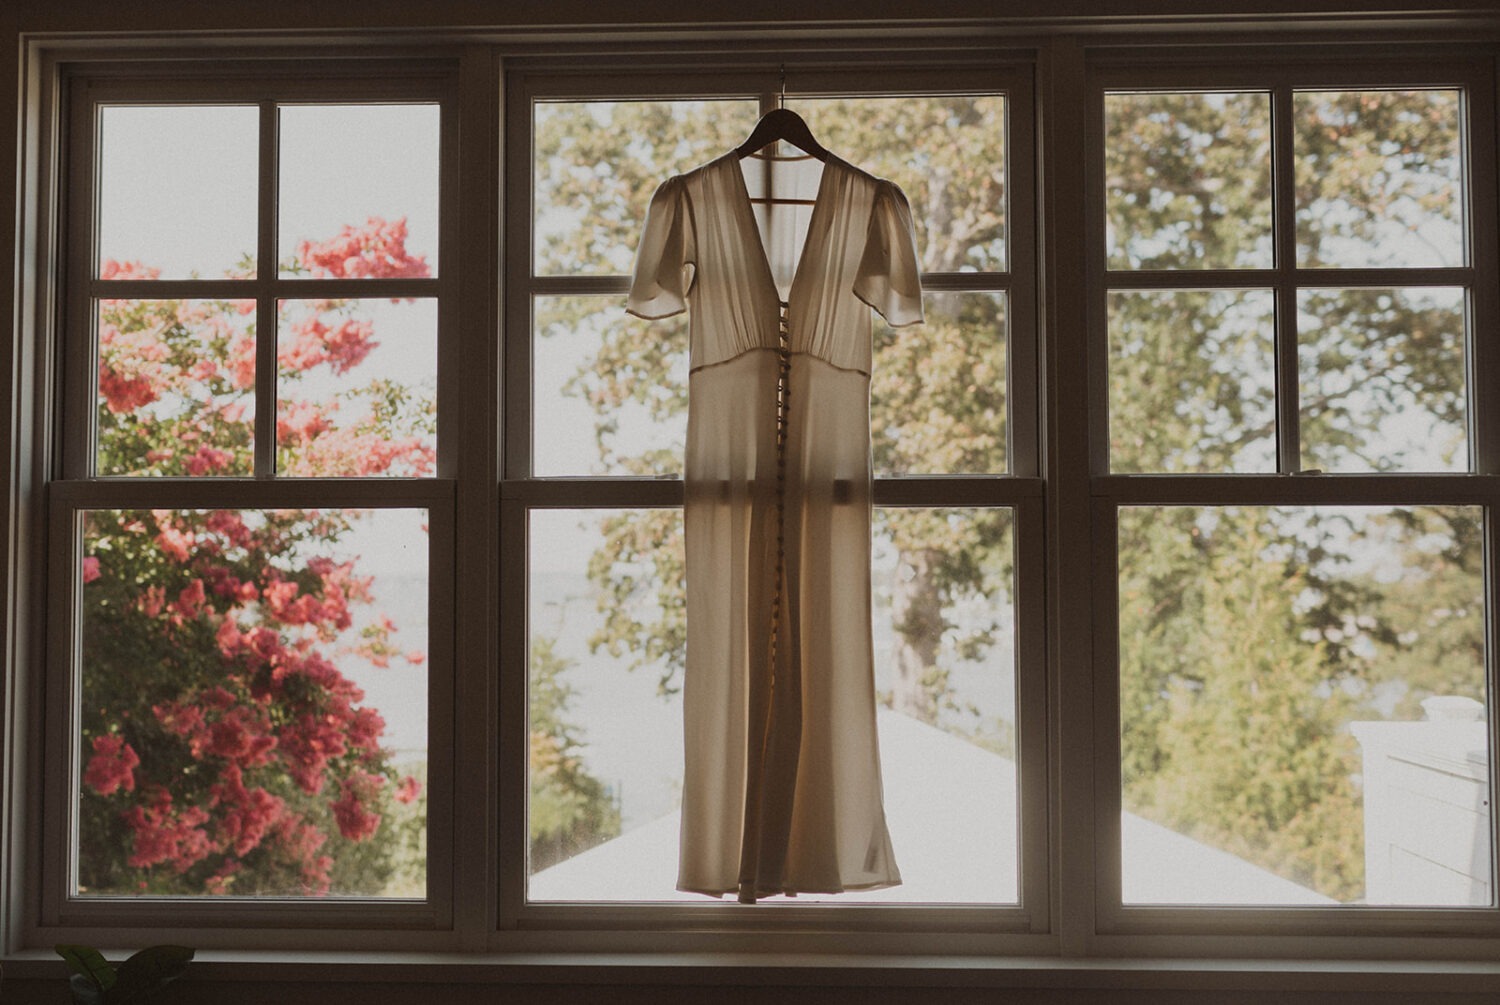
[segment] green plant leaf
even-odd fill
[[[117,977],[113,968],[97,950],[87,946],[59,944],[54,947],[56,952],[62,957],[72,972],[85,978],[94,987],[101,991],[106,991],[116,983]]]
[[[117,970],[117,982],[106,998],[111,1005],[139,1000],[143,996],[159,989],[182,975],[194,955],[194,949],[173,945],[158,945],[141,950],[122,963]]]
[[[82,974],[72,973],[69,980],[74,1005],[104,1005],[106,993],[97,987],[89,977]]]

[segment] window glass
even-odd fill
[[[540,296],[533,298],[533,472],[539,476],[578,475],[682,475],[688,400],[688,324],[686,314],[659,321],[644,321],[625,313],[618,296]]]
[[[1122,472],[1205,473],[1275,471],[1276,459],[1274,339],[1274,297],[1271,291],[1178,290],[1170,291],[1111,292],[1108,296],[1109,326],[1109,417],[1111,470]]]
[[[387,300],[283,300],[279,304],[278,354],[277,472],[289,476],[429,476],[434,470],[436,443],[436,385],[437,303],[430,299]]]
[[[281,275],[321,278],[411,278],[437,275],[440,108],[430,104],[373,105],[340,104],[336,105],[283,105],[279,110],[278,258]]]
[[[1119,522],[1123,896],[1126,903],[1157,904],[1486,906],[1492,902],[1489,717],[1485,667],[1482,511],[1477,506],[1414,507],[1124,507]]]
[[[211,105],[177,106],[111,105],[99,108],[97,188],[98,241],[97,276],[102,279],[252,278],[256,273],[258,109],[254,106]]]
[[[1272,264],[1271,119],[1268,93],[1167,93],[1108,93],[1105,98],[1105,201],[1107,262],[1110,269],[1192,269],[1269,268]]]
[[[79,718],[74,875],[79,896],[296,897],[345,896],[419,898],[426,896],[427,632],[428,552],[425,510],[328,510],[89,510],[81,518]]]
[[[923,298],[925,318],[923,325],[896,330],[876,318],[874,366],[871,381],[871,428],[875,475],[1005,473],[1007,469],[1007,299],[1000,293],[926,293]]]
[[[1303,466],[1333,471],[1464,471],[1469,469],[1465,364],[1465,291],[1456,288],[1392,289],[1308,289],[1299,293],[1299,373]]]
[[[535,510],[530,517],[529,827],[530,845],[528,898],[533,901],[711,901],[675,891],[683,751],[681,695],[686,633],[680,510]],[[1015,903],[1019,900],[1014,646],[1013,519],[1009,509],[878,509],[874,543],[872,593],[878,718],[887,818],[903,878],[900,888],[831,897],[804,894],[796,900]]]
[[[256,321],[254,300],[142,300],[104,299],[97,303],[96,470],[99,475],[242,476],[253,473],[253,449]]]
[[[744,140],[759,117],[758,104],[753,98],[726,100],[540,101],[533,106],[533,268],[536,275],[625,275],[631,271],[640,230],[651,197],[661,182],[724,154]]]
[[[1006,113],[1003,95],[944,95],[940,96],[871,96],[828,98],[789,97],[786,105],[804,117],[822,146],[867,172],[894,181],[904,191],[912,208],[920,266],[924,272],[997,271],[1007,267]]]
[[[1434,267],[1464,265],[1461,94],[1455,90],[1298,91],[1294,96],[1298,264],[1305,266],[1368,267]]]

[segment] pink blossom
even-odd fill
[[[105,735],[94,738],[92,744],[94,752],[84,772],[83,782],[101,795],[108,796],[120,789],[129,792],[135,790],[134,768],[140,764],[139,757],[130,745],[118,737]]]
[[[374,799],[379,788],[386,780],[382,777],[357,769],[341,782],[341,798],[334,802],[331,807],[340,830],[345,838],[357,842],[365,840],[375,834],[381,821],[381,815],[366,808],[366,802]]]
[[[188,562],[195,539],[191,533],[185,533],[167,525],[161,529],[156,538],[156,542],[163,552],[179,563]]]
[[[395,800],[404,804],[414,803],[420,796],[422,789],[421,783],[412,776],[403,776],[393,795]]]
[[[225,768],[218,782],[210,787],[210,806],[223,810],[218,823],[218,832],[221,842],[231,848],[236,855],[244,856],[260,844],[285,807],[284,801],[262,788],[246,789],[239,766],[231,764]]]
[[[391,222],[377,216],[370,216],[363,228],[345,226],[337,236],[320,243],[302,241],[298,248],[297,256],[301,264],[317,277],[352,278],[366,277],[385,278],[425,277],[431,273],[424,256],[412,256],[406,251],[407,227],[405,216]]]
[[[83,558],[82,567],[82,580],[84,584],[92,583],[101,577],[100,563],[98,557],[94,556],[87,556]]]
[[[196,453],[184,462],[184,466],[189,474],[193,476],[199,476],[226,469],[232,459],[232,455],[225,451],[206,446],[199,447]]]
[[[216,633],[216,641],[221,653],[227,657],[231,657],[240,652],[243,647],[243,636],[233,616],[226,613]]]
[[[233,384],[237,389],[246,390],[254,388],[256,372],[256,349],[254,337],[246,336],[235,340],[231,345],[227,362]]]
[[[180,811],[173,811],[171,795],[164,789],[156,788],[149,806],[134,805],[121,816],[134,833],[134,851],[127,859],[129,866],[146,867],[170,861],[178,873],[184,872],[212,852],[213,846],[201,826],[209,820],[209,813],[200,807],[188,807]]]
[[[180,591],[177,600],[168,605],[169,609],[185,620],[190,620],[198,616],[206,597],[202,578],[195,578],[189,586]]]
[[[149,267],[138,261],[119,262],[113,259],[104,259],[101,264],[99,273],[100,279],[109,280],[154,279],[159,278],[160,268]]]
[[[165,601],[165,591],[163,587],[157,586],[149,587],[138,599],[137,603],[140,610],[149,617],[154,618],[161,614]]]
[[[119,414],[133,411],[159,399],[161,393],[146,376],[123,376],[101,361],[99,369],[99,390],[111,412]]]

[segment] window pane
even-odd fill
[[[99,109],[98,240],[99,277],[103,279],[254,277],[256,265],[258,110],[253,106],[104,106]]]
[[[424,476],[433,474],[436,448],[436,301],[425,299],[397,301],[365,300],[282,301],[279,305],[278,358],[277,473],[308,477],[369,476]]]
[[[96,470],[99,475],[250,475],[253,471],[253,443],[256,321],[254,300],[105,300],[97,302],[98,360],[96,395]]]
[[[543,296],[533,300],[533,409],[533,472],[540,477],[583,474],[680,476],[683,468],[688,398],[688,331],[686,315],[649,323],[624,313],[619,297]]]
[[[683,746],[681,692],[685,642],[681,510],[533,511],[530,526],[530,900],[534,901],[712,901],[675,891]],[[873,595],[876,686],[884,703],[878,714],[887,816],[904,884],[891,890],[838,895],[835,901],[1017,902],[1013,556],[1013,524],[1010,510],[878,510],[874,549]],[[828,899],[806,894],[793,903]]]
[[[878,475],[1002,473],[1006,470],[1007,391],[1005,294],[943,293],[924,295],[925,324],[896,331],[877,319],[871,393],[871,430],[875,471]]]
[[[791,97],[788,105],[804,117],[822,146],[871,174],[893,180],[905,193],[912,207],[921,269],[926,272],[1003,270],[1007,267],[1006,109],[1003,95],[904,96],[873,97],[823,98]]]
[[[1109,296],[1111,470],[1124,472],[1207,473],[1274,471],[1276,466],[1274,350],[1274,297],[1270,291],[1215,291],[1111,292]]]
[[[760,116],[756,100],[539,101],[533,106],[534,268],[537,275],[628,274],[632,269],[635,249],[650,198],[661,181],[724,154],[744,140]]]
[[[1478,507],[1129,507],[1119,513],[1123,896],[1127,903],[1306,905],[1361,904],[1488,905],[1492,902],[1490,776],[1485,675],[1482,513]]]
[[[1294,98],[1296,165],[1298,262],[1304,266],[1371,267],[1464,265],[1461,94],[1455,90],[1373,91],[1298,92]]]
[[[1108,260],[1110,269],[1269,268],[1272,264],[1270,97],[1263,93],[1119,93],[1105,95],[1105,196]]]
[[[1306,290],[1299,292],[1299,354],[1303,467],[1345,472],[1384,471],[1466,471],[1469,467],[1466,424],[1465,337],[1465,296],[1460,288],[1376,289]]]
[[[437,274],[440,109],[432,104],[376,105],[289,105],[279,108],[278,252],[281,275],[346,278],[407,278]]]
[[[676,900],[679,804],[683,774],[682,671],[685,655],[682,513],[679,509],[533,511],[530,516],[529,621],[529,900]]]
[[[325,511],[90,511],[82,516],[78,816],[76,842],[78,895],[425,897],[428,541],[425,510]]]

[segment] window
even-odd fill
[[[766,74],[715,74],[711,93],[700,78],[610,80],[611,94],[590,78],[519,72],[510,80],[510,151],[530,167],[529,187],[507,214],[532,225],[513,232],[509,248],[512,329],[531,331],[528,345],[510,344],[508,400],[530,403],[530,420],[511,425],[505,487],[510,554],[525,554],[526,632],[502,642],[512,667],[525,663],[528,756],[527,879],[521,917],[570,903],[681,901],[712,910],[703,896],[675,893],[679,797],[683,767],[681,680],[686,635],[681,511],[688,366],[686,317],[650,323],[626,316],[621,306],[648,200],[659,183],[734,148],[781,96],[765,92]],[[1040,576],[1039,511],[1034,408],[1035,358],[1029,234],[1029,96],[1022,78],[987,69],[881,77],[789,66],[785,104],[804,115],[830,151],[901,186],[912,203],[924,278],[926,324],[898,332],[878,323],[871,397],[876,502],[873,609],[886,809],[904,880],[899,888],[829,898],[803,895],[789,905],[901,903],[1008,906],[1011,925],[1042,924],[1038,879],[1043,810],[1035,800],[1041,765],[1023,760],[1019,708],[1039,705],[1038,679],[1022,680],[1018,647],[1035,646],[1040,607],[1016,589],[1019,578]],[[744,167],[751,194],[763,183],[756,159]]]
[[[245,902],[278,904],[284,917],[320,916],[321,903],[365,899],[374,919],[435,919],[448,898],[431,865],[442,860],[453,762],[429,734],[449,713],[452,614],[433,605],[433,584],[452,574],[452,467],[441,358],[450,281],[442,261],[444,84],[438,77],[389,84],[352,77],[324,83],[80,80],[70,97],[69,294],[63,317],[61,463],[49,491],[51,693],[48,763],[71,766],[50,776],[48,834],[57,849],[42,878],[47,916],[63,924],[198,918],[205,924],[242,924]]]
[[[894,43],[824,31],[777,52],[733,29],[641,30],[657,61],[599,33],[515,40],[460,31],[411,46],[359,34],[335,48],[288,36],[273,50],[225,38],[222,59],[68,36],[28,39],[18,335],[6,672],[5,812],[0,819],[6,949],[171,940],[213,949],[527,954],[629,952],[817,952],[883,966],[882,955],[1052,959],[1057,972],[1135,956],[1142,973],[1193,958],[1257,957],[1223,986],[1250,987],[1319,958],[1370,970],[1409,957],[1491,978],[1500,924],[1496,801],[1500,307],[1494,44],[1448,36],[1408,45],[1374,25],[1379,49],[1295,25],[1283,50],[1212,21],[1191,41],[1138,28],[982,43],[903,27]],[[838,156],[903,188],[916,220],[926,324],[874,330],[872,615],[886,812],[904,885],[863,894],[770,899],[754,907],[675,893],[685,639],[683,527],[687,319],[635,320],[623,307],[647,203],[660,182],[730,151],[781,100]]]
[[[1097,399],[1094,432],[1111,474],[1094,478],[1096,496],[1110,504],[1099,528],[1113,544],[1113,575],[1101,580],[1096,602],[1114,623],[1108,641],[1118,671],[1109,684],[1118,756],[1105,785],[1120,816],[1103,825],[1115,888],[1098,890],[1102,914],[1121,926],[1157,923],[1190,906],[1209,925],[1248,925],[1248,914],[1202,908],[1297,908],[1297,924],[1361,929],[1353,913],[1420,906],[1452,926],[1494,905],[1490,665],[1486,642],[1487,487],[1469,473],[1485,473],[1491,413],[1475,334],[1486,330],[1494,264],[1474,228],[1475,183],[1484,172],[1470,132],[1487,113],[1485,76],[1460,65],[1415,74],[1388,67],[1328,67],[1108,70],[1098,75],[1093,316]]]

